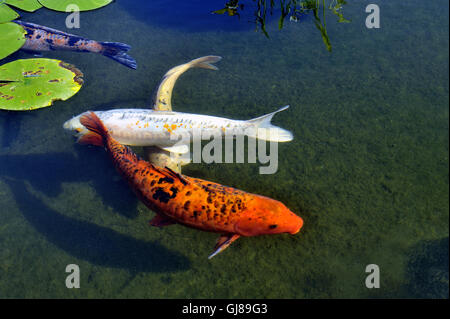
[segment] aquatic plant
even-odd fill
[[[0,66],[0,109],[21,111],[26,110],[31,110],[44,107],[49,106],[56,100],[66,100],[71,97],[79,91],[83,83],[82,77],[83,73],[72,65],[63,62],[59,60],[38,58],[40,59],[23,59],[14,61]]]
[[[0,59],[2,59],[16,51],[20,49],[24,44],[26,40],[25,37],[26,31],[19,25],[15,23],[10,22],[0,24]]]
[[[235,15],[239,17],[238,9],[240,8],[242,10],[244,7],[243,3],[239,5],[239,0],[231,0],[226,3],[224,8],[217,10],[211,12],[211,13],[216,14],[222,14],[227,13],[229,17],[230,16],[234,16]]]
[[[114,0],[38,0],[43,6],[49,9],[65,12],[67,7],[70,5],[75,5],[82,11],[87,11],[97,9],[109,4]]]
[[[19,17],[19,14],[13,10],[10,6],[12,6],[28,12],[33,12],[43,7],[54,10],[59,11],[65,12],[68,5],[76,5],[80,11],[86,11],[96,9],[107,5],[114,0],[0,0],[0,23],[7,22],[15,19]]]
[[[339,18],[338,23],[347,22],[351,22],[343,17],[342,9],[346,2],[345,0],[331,0],[328,6],[326,5],[325,0],[319,1],[321,0],[280,0],[281,15],[280,16],[278,25],[281,30],[283,27],[285,18],[290,15],[290,21],[298,22],[302,15],[306,15],[312,13],[316,27],[320,32],[323,41],[328,51],[332,50],[331,43],[327,31],[325,13],[326,7]],[[258,0],[258,10],[256,22],[260,25],[262,31],[268,38],[268,34],[265,30],[265,18],[267,9],[266,6],[266,0]],[[275,5],[275,0],[270,0],[270,12],[272,15],[272,11]],[[264,13],[261,15],[261,11]]]
[[[279,0],[278,4],[273,0],[252,0],[255,5],[254,17],[256,26],[256,30],[260,30],[267,37],[269,37],[266,27],[266,22],[268,15],[272,16],[276,10],[280,12],[280,16],[278,22],[278,27],[280,30],[283,28],[285,20],[288,16],[290,21],[297,22],[301,20],[304,15],[312,14],[316,28],[319,30],[323,41],[328,51],[331,51],[332,47],[327,31],[325,15],[325,9],[328,8],[332,13],[338,17],[338,23],[345,23],[350,21],[344,18],[342,11],[346,1],[344,0],[328,0],[328,4],[323,0]],[[244,4],[239,4],[239,0],[229,0],[222,9],[211,12],[215,14],[228,14],[228,16],[239,16],[239,10],[244,10]]]
[[[0,0],[0,23],[7,22],[16,19],[20,15],[8,6],[13,6],[22,10],[29,12],[33,12],[42,7],[42,5],[36,0]]]

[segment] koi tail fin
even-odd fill
[[[273,125],[271,123],[272,117],[277,113],[285,110],[290,107],[287,105],[274,112],[270,113],[254,119],[248,120],[247,122],[251,123],[255,126],[256,130],[249,135],[251,136],[260,139],[268,141],[277,142],[287,142],[293,140],[293,134],[289,131]]]
[[[157,89],[154,91],[152,99],[153,109],[160,111],[171,111],[172,109],[171,101],[172,97],[172,92],[175,84],[178,78],[185,72],[189,69],[194,68],[200,68],[214,70],[218,70],[218,68],[212,64],[219,61],[223,58],[219,56],[205,56],[190,61],[186,63],[176,66],[167,71],[163,77]]]
[[[223,58],[219,56],[205,56],[190,61],[186,63],[176,66],[167,71],[163,78],[162,83],[169,77],[175,76],[174,78],[172,88],[175,83],[176,79],[187,70],[193,68],[200,68],[214,70],[218,70],[218,68],[213,64],[221,60]]]
[[[90,111],[83,114],[80,118],[80,123],[87,128],[89,132],[83,135],[78,139],[78,143],[83,144],[89,144],[99,146],[104,146],[105,141],[109,134],[106,128],[102,122],[94,112]]]
[[[190,68],[201,68],[214,70],[218,70],[218,69],[215,65],[211,65],[221,60],[223,58],[219,56],[203,56],[205,57],[198,58],[186,63]]]
[[[135,69],[137,68],[137,64],[134,58],[133,58],[126,53],[131,49],[131,46],[122,43],[112,42],[99,42],[103,46],[103,50],[101,53],[105,56],[110,58],[130,68]]]

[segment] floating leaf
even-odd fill
[[[8,5],[11,5],[25,11],[33,12],[43,6],[36,0],[0,0],[0,23],[7,22],[15,19],[19,17],[19,14],[9,7]]]
[[[21,26],[17,24],[12,22],[7,22],[9,23],[4,23],[0,24],[0,59],[2,59],[16,51],[20,49],[26,41],[25,36],[26,32]]]
[[[50,106],[56,100],[66,100],[71,97],[79,91],[83,83],[82,76],[84,75],[76,68],[59,60],[38,58],[40,59],[31,59],[17,60],[0,66],[0,109],[21,111],[24,110],[30,110]]]
[[[38,0],[42,5],[50,9],[58,11],[66,12],[66,8],[70,5],[76,5],[82,11],[87,11],[96,9],[107,5],[114,0]]]
[[[219,10],[213,11],[210,13],[217,14],[223,14],[227,12],[227,8],[224,8]]]
[[[18,8],[25,11],[32,12],[33,12],[42,7],[38,0],[5,0],[4,2],[8,4]]]
[[[7,6],[4,2],[4,0],[0,0],[0,23],[7,22],[15,19],[20,16],[12,9]]]

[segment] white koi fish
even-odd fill
[[[104,124],[110,133],[119,143],[132,146],[148,146],[150,160],[159,165],[173,167],[181,163],[169,163],[173,160],[168,153],[183,154],[189,151],[188,140],[186,144],[179,143],[180,138],[191,137],[194,131],[200,129],[202,133],[216,136],[225,134],[244,135],[271,141],[282,142],[291,141],[293,137],[291,132],[272,125],[270,121],[276,113],[289,108],[286,106],[272,113],[250,120],[244,121],[204,115],[176,112],[172,112],[171,98],[174,85],[179,76],[191,68],[201,68],[217,70],[217,67],[211,64],[222,60],[217,56],[205,56],[175,67],[169,70],[164,76],[153,97],[152,109],[116,109],[105,111],[98,111],[94,112]],[[79,139],[89,132],[80,122],[80,118],[84,113],[65,122],[63,126],[66,130],[72,131]],[[182,166],[189,162],[181,162]]]
[[[196,128],[202,135],[211,136],[223,136],[227,134],[236,136],[244,135],[269,141],[280,142],[292,141],[293,137],[291,132],[273,125],[269,122],[275,114],[290,107],[286,106],[276,111],[247,121],[203,115],[178,112],[158,111],[146,109],[118,109],[94,112],[104,124],[113,138],[122,144],[133,146],[157,146],[167,151],[182,154],[189,151],[188,145],[177,143],[183,138],[187,141],[195,132]],[[65,129],[76,132],[79,138],[89,132],[80,122],[80,117],[87,113],[82,113],[63,124]]]

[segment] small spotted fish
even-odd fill
[[[126,53],[132,48],[129,45],[121,43],[111,42],[99,42],[94,40],[90,40],[82,37],[46,27],[31,23],[18,20],[13,21],[22,26],[28,34],[25,35],[26,41],[21,50],[39,53],[42,51],[61,50],[98,53],[110,58],[130,68],[135,69],[137,68],[137,64],[135,60]]]
[[[89,112],[81,116],[80,122],[90,131],[81,137],[78,143],[95,145],[105,147],[120,174],[130,185],[142,202],[157,214],[149,223],[153,226],[165,226],[177,223],[200,230],[220,233],[214,252],[208,257],[211,258],[225,249],[233,242],[241,236],[252,236],[284,233],[295,234],[299,232],[303,224],[303,220],[280,202],[270,198],[245,192],[234,188],[203,180],[182,175],[168,168],[161,168],[141,159],[127,147],[119,143],[113,138],[97,115],[93,112]]]

